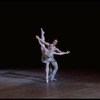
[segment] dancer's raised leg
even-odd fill
[[[44,42],[45,40],[44,33],[45,33],[41,27],[41,38]],[[42,46],[41,48],[41,52],[43,50]],[[43,43],[43,45],[44,45],[44,44]]]
[[[44,42],[45,40],[45,36],[44,35],[45,33],[41,27],[41,38]]]

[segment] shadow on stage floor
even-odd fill
[[[0,98],[18,98],[16,99],[23,98],[34,98],[32,99],[39,98],[39,99],[46,98],[83,98],[100,98],[100,75],[99,71],[93,70],[80,70],[70,69],[58,70],[57,74],[56,75],[56,81],[49,81],[49,83],[46,83],[45,78],[45,69],[43,68],[12,68],[8,69],[0,69]]]

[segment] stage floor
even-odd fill
[[[15,99],[13,98],[20,99],[29,98],[29,99],[33,98],[34,99],[41,99],[45,98],[49,99],[55,98],[60,99],[67,98],[65,99],[73,98],[71,99],[76,98],[74,99],[78,98],[82,99],[87,98],[100,98],[100,75],[99,71],[79,70],[61,70],[59,69],[56,75],[57,81],[53,81],[48,83],[46,83],[45,78],[45,69],[43,68],[34,68],[22,69],[18,68],[16,69],[0,69],[0,99],[3,98],[10,99],[8,98]]]

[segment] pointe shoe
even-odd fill
[[[46,83],[50,82],[49,81],[48,77],[47,79],[46,77]]]
[[[50,81],[46,80],[46,84],[47,83]]]
[[[41,33],[44,34],[45,33],[41,27]]]

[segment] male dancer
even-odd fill
[[[49,49],[50,45],[52,45],[52,47],[51,47],[53,52],[64,53],[66,52],[64,52],[59,50],[56,46],[58,42],[58,40],[56,38],[52,43],[52,44],[49,43],[45,41],[44,33],[45,33],[41,27],[41,39],[39,39],[46,47],[47,45]],[[50,62],[54,68],[54,69],[53,71],[50,65],[50,72],[51,72],[49,77],[51,81],[56,80],[55,78],[54,78],[57,72],[58,68],[58,64],[56,60],[54,59],[54,55],[52,55],[52,60]],[[46,62],[43,62],[44,57],[45,58],[42,54],[42,62],[44,63]],[[68,54],[71,52],[68,50],[67,53]],[[43,50],[42,46],[41,48],[41,52]]]
[[[52,56],[55,55],[62,55],[70,53],[68,51],[66,52],[57,53],[52,50],[52,43],[49,47],[49,49],[45,47],[45,46],[40,40],[39,36],[36,36],[36,40],[37,39],[39,43],[42,48],[42,54],[44,58],[44,59],[41,60],[46,64],[46,70],[45,68],[46,72],[46,81],[48,84],[49,80],[49,66],[50,62],[54,60],[53,58],[52,60]],[[53,79],[54,77],[55,76],[50,77]]]

